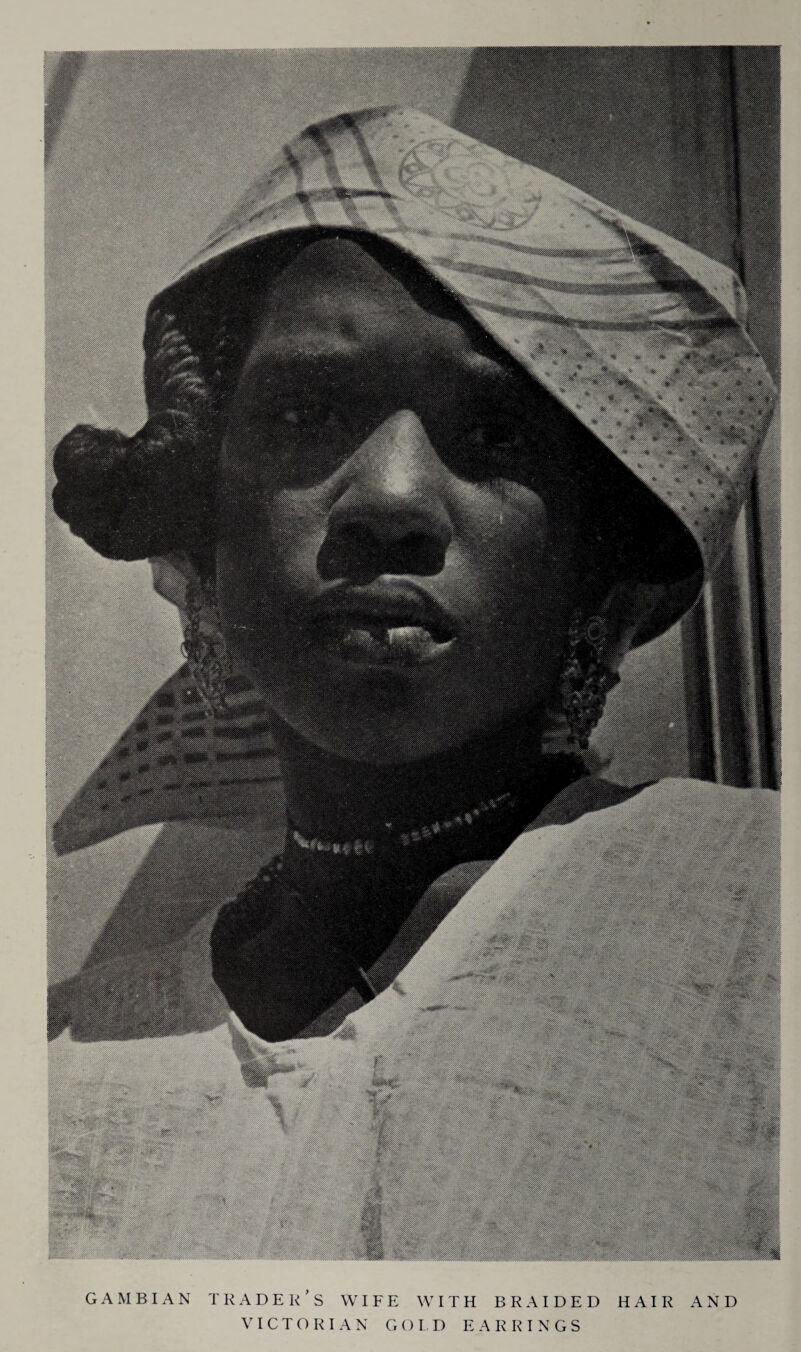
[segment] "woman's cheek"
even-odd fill
[[[481,511],[474,514],[470,531],[473,552],[494,575],[511,575],[518,576],[537,570],[549,549],[553,536],[548,511],[542,498],[532,490],[512,481],[504,480],[482,487]]]
[[[229,495],[221,516],[221,528],[217,556],[219,601],[231,611],[251,616],[266,615],[272,617],[297,595],[307,597],[316,580],[316,559],[324,534],[324,526],[315,505],[285,491],[269,495],[263,491],[248,498],[238,492]]]
[[[281,578],[288,591],[302,593],[306,598],[310,590],[319,585],[317,563],[318,555],[326,536],[326,508],[319,495],[285,490],[275,493],[266,505],[259,546],[268,555],[271,572],[277,578]]]

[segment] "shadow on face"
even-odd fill
[[[383,763],[410,760],[445,750],[546,702],[556,681],[570,612],[603,583],[582,547],[583,499],[579,453],[588,440],[571,415],[531,381],[433,281],[396,251],[357,239],[325,237],[303,247],[262,285],[252,310],[252,338],[232,397],[221,457],[218,591],[227,641],[277,714],[301,735],[334,754]]]

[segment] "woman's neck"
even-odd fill
[[[412,827],[446,817],[536,779],[542,758],[541,746],[542,724],[538,714],[529,714],[466,744],[420,761],[390,765],[374,765],[337,758],[306,741],[279,719],[273,719],[273,730],[284,783],[290,821],[304,836],[338,840],[373,836],[389,829]]]
[[[386,950],[428,887],[457,864],[496,858],[557,793],[583,772],[575,758],[542,756],[540,719],[530,715],[456,749],[422,761],[388,767],[348,762],[314,748],[276,719],[274,736],[284,778],[290,820],[280,877],[269,870],[220,913],[212,940],[215,979],[248,1027],[268,1038],[295,1036],[337,1001],[352,984],[359,967],[366,971]],[[437,917],[416,930],[415,945],[423,941]]]

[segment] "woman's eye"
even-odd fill
[[[253,418],[252,422],[262,427],[271,425],[276,428],[282,428],[297,432],[308,431],[341,431],[342,419],[336,410],[328,406],[320,406],[299,406],[277,407],[263,411]]]
[[[467,443],[477,449],[488,449],[506,445],[515,441],[518,434],[516,429],[498,423],[482,423],[473,427],[467,435]]]
[[[519,425],[500,420],[490,420],[475,425],[459,440],[459,449],[469,466],[470,473],[478,477],[490,477],[507,468],[512,469],[520,465],[527,446],[527,438]]]
[[[246,477],[255,473],[261,481],[292,483],[316,482],[333,472],[351,452],[356,435],[345,412],[333,404],[291,402],[287,400],[264,402],[242,410],[232,421],[228,442],[230,453]]]

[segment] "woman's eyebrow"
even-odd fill
[[[478,361],[470,364],[470,374],[486,397],[501,401],[508,400],[518,403],[527,397],[533,398],[535,392],[530,379],[522,370],[515,369],[512,365],[500,362],[494,358],[481,357]]]
[[[315,382],[331,381],[346,375],[352,377],[354,370],[365,363],[363,354],[332,348],[313,350],[289,350],[278,348],[272,351],[261,352],[246,368],[240,380],[240,390],[245,392],[256,391],[262,386],[297,384],[302,385]]]
[[[339,340],[333,343],[312,337],[308,347],[278,345],[260,352],[246,369],[240,382],[239,393],[247,396],[274,389],[283,390],[293,386],[300,391],[316,386],[325,387],[347,382],[355,393],[360,383],[360,373],[375,381],[378,367],[361,348]],[[530,379],[513,365],[473,350],[439,365],[434,354],[422,364],[426,374],[434,378],[434,372],[447,381],[457,379],[467,382],[472,394],[480,400],[518,404],[528,396],[534,397]]]

